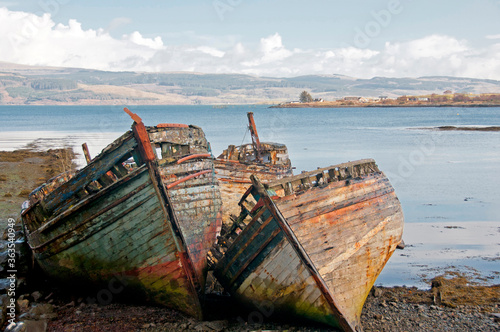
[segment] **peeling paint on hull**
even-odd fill
[[[207,267],[205,255],[215,241],[221,225],[221,200],[211,158],[206,158],[208,144],[201,129],[193,126],[175,126],[167,125],[145,128],[138,117],[131,132],[126,133],[108,146],[95,159],[65,182],[46,185],[50,190],[36,190],[37,195],[32,195],[29,208],[22,213],[23,223],[29,244],[39,265],[48,276],[67,282],[84,282],[95,286],[115,287],[116,291],[179,310],[197,318],[202,319],[202,301]],[[204,163],[204,169],[211,170],[200,177],[193,177],[170,189],[165,189],[172,177],[185,177],[196,163]],[[178,164],[177,159],[187,159],[185,164]],[[121,281],[117,287],[116,280]]]
[[[341,328],[346,331],[361,331],[360,317],[362,308],[370,289],[387,261],[401,240],[403,228],[403,216],[400,204],[389,181],[372,160],[362,160],[305,173],[269,183],[266,191],[257,179],[241,200],[242,213],[231,229],[211,252],[211,262],[214,266],[214,273],[223,286],[243,303],[254,307],[264,303],[272,303],[274,312],[294,315]]]
[[[239,215],[240,210],[237,204],[241,197],[246,191],[251,184],[250,176],[255,175],[265,183],[293,175],[293,172],[290,164],[284,165],[275,165],[265,164],[259,165],[255,163],[234,162],[222,159],[219,156],[214,162],[220,186],[222,199],[224,203],[223,212],[223,218],[224,224],[231,224],[231,216],[235,216]]]
[[[218,179],[220,184],[221,194],[223,202],[223,210],[222,219],[225,226],[231,224],[233,220],[239,215],[240,210],[237,204],[240,198],[245,192],[251,183],[250,178],[251,175],[257,176],[264,183],[292,175],[293,173],[291,163],[286,145],[278,143],[268,142],[260,142],[252,111],[247,113],[249,122],[248,129],[252,140],[252,144],[243,144],[239,146],[231,145],[218,156],[214,161]]]

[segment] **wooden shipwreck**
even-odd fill
[[[249,124],[248,128],[253,142],[239,146],[231,145],[218,156],[214,162],[220,184],[221,193],[224,204],[223,213],[223,218],[224,224],[232,223],[231,216],[238,215],[239,211],[237,203],[251,182],[250,175],[257,175],[262,182],[266,183],[274,180],[293,175],[291,163],[286,145],[278,143],[266,142],[260,142],[252,112],[247,113]]]
[[[108,146],[85,167],[72,176],[60,176],[31,194],[29,207],[21,213],[25,232],[36,261],[44,272],[51,277],[77,285],[83,282],[137,297],[182,311],[197,318],[202,318],[202,300],[207,270],[206,254],[215,241],[221,226],[221,200],[208,143],[201,128],[194,126],[166,124],[146,128],[138,116],[126,110],[135,121],[131,131],[127,132]]]
[[[337,165],[290,177],[263,185],[257,178],[252,176],[252,185],[240,200],[241,213],[229,231],[221,236],[217,244],[209,255],[209,261],[214,270],[214,274],[227,291],[243,303],[257,309],[265,306],[267,313],[289,315],[341,328],[345,331],[361,331],[360,316],[365,300],[377,277],[402,239],[403,215],[400,203],[386,177],[378,168],[374,161],[369,159]]]

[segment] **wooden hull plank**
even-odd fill
[[[387,178],[378,169],[374,161],[370,159],[325,168],[269,183],[269,190],[265,190],[257,180],[248,192],[259,202],[247,218],[252,219],[239,235],[225,234],[235,240],[218,260],[215,266],[215,274],[227,290],[245,304],[254,306],[267,301],[273,304],[275,312],[293,314],[341,328],[346,331],[361,330],[360,315],[366,297],[377,277],[401,240],[403,221],[401,206]],[[272,241],[264,242],[258,236],[268,237],[273,230],[272,226],[280,231]],[[272,220],[266,228],[260,229],[256,224],[271,214]],[[262,213],[261,218],[257,219],[251,214]],[[245,195],[242,201],[242,207],[247,205]],[[244,210],[240,218],[244,218],[248,210]],[[277,193],[283,197],[271,198]]]
[[[135,148],[137,144],[134,140],[127,137],[126,141],[107,153],[108,154],[102,154],[94,159],[93,162],[86,167],[74,177],[52,192],[44,199],[43,204],[45,210],[52,211],[57,207],[61,212],[74,201],[74,193],[78,191],[91,182],[97,180],[106,173],[121,159]]]
[[[206,253],[215,241],[221,226],[221,200],[212,160],[207,158],[208,144],[201,129],[193,126],[176,126],[144,127],[139,117],[130,112],[138,122],[133,125],[133,134],[128,132],[107,147],[86,167],[64,182],[50,183],[35,193],[30,201],[31,205],[23,214],[23,222],[29,243],[40,266],[50,277],[67,282],[81,282],[104,288],[117,275],[124,284],[123,294],[129,294],[180,310],[201,320],[203,312],[200,300],[204,287],[207,268]],[[169,183],[183,178],[197,169],[207,169],[206,175],[187,179],[170,190],[165,189]],[[162,153],[161,158],[151,147],[160,147]]]

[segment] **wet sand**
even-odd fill
[[[10,151],[0,151],[0,220],[4,221],[9,218],[19,219],[20,215],[21,204],[28,199],[28,196],[31,191],[52,177],[77,166],[72,163],[75,156],[71,149],[51,149],[44,151],[38,151],[35,149],[27,148],[25,149]]]
[[[429,287],[430,279],[443,272],[443,270],[459,272],[476,281],[491,285],[500,283],[500,249],[498,239],[500,235],[500,222],[447,222],[438,222],[406,223],[403,236],[406,246],[404,250],[396,250],[377,280],[376,285],[393,286],[407,285],[425,289]]]
[[[73,149],[75,156],[74,161],[79,168],[86,164],[82,148],[82,143],[87,143],[89,149],[92,157],[100,153],[102,149],[117,138],[121,136],[124,132],[93,132],[89,133],[79,132],[74,133],[70,132],[38,131],[11,131],[4,133],[0,139],[0,150],[13,152],[11,151],[26,149],[33,151],[40,152],[52,149],[68,148]]]

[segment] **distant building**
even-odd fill
[[[422,97],[418,98],[418,101],[429,101],[430,99],[426,97]]]
[[[316,98],[318,99],[314,99],[313,102],[324,102],[324,99],[320,98]]]
[[[388,96],[379,96],[380,101],[381,100],[385,100],[388,99]]]
[[[452,91],[451,90],[447,90],[442,93],[444,94],[446,95],[447,94],[452,94]]]
[[[344,101],[359,101],[361,98],[362,97],[344,97]]]

